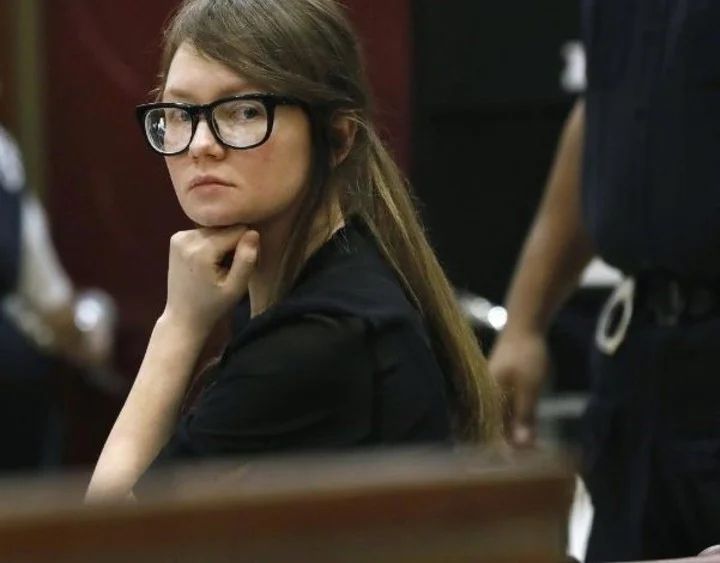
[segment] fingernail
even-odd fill
[[[246,242],[250,245],[254,247],[257,247],[259,242],[259,233],[256,231],[248,231],[246,234]]]

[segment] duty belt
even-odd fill
[[[720,292],[715,284],[696,283],[680,280],[664,275],[645,274],[637,277],[627,277],[618,286],[605,304],[600,314],[595,337],[598,348],[607,354],[613,355],[624,339],[633,316],[642,313],[648,316],[650,320],[659,326],[670,327],[675,326],[684,321],[700,320],[717,313],[720,308]]]

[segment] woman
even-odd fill
[[[153,331],[141,369],[99,459],[88,493],[90,498],[127,494],[151,463],[172,459],[416,442],[494,439],[498,434],[498,402],[472,331],[462,319],[452,290],[424,236],[408,189],[369,120],[370,104],[356,40],[341,8],[332,0],[186,0],[167,29],[158,103],[138,107],[138,115],[151,148],[164,156],[180,205],[198,229],[175,234],[171,239],[167,304]],[[215,323],[239,304],[241,321],[191,411],[176,419],[200,350]]]

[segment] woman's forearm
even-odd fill
[[[174,322],[171,317],[164,315],[158,319],[151,336],[144,359],[132,388],[106,442],[95,469],[87,494],[89,501],[104,497],[125,497],[156,456],[169,437],[176,422],[180,406],[205,338],[203,334],[195,334],[183,323]]]
[[[248,291],[249,279],[254,270],[258,254],[259,233],[239,224],[227,227],[203,228],[175,233],[171,238],[168,273],[168,292],[165,311],[156,323],[142,364],[130,393],[101,453],[87,493],[88,501],[109,496],[125,498],[169,438],[192,373],[206,339],[217,322],[234,307]],[[229,254],[234,258],[228,267],[221,266]]]

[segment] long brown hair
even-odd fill
[[[172,58],[181,44],[187,42],[204,55],[225,65],[251,81],[273,92],[304,100],[310,108],[314,150],[313,177],[302,212],[296,219],[274,295],[276,301],[288,292],[303,266],[306,242],[313,218],[325,208],[335,189],[345,217],[358,216],[368,227],[378,246],[423,317],[431,333],[436,354],[455,392],[455,433],[458,438],[469,441],[494,440],[500,436],[500,399],[494,383],[488,375],[486,363],[473,332],[461,313],[453,291],[427,239],[418,215],[411,190],[377,133],[371,119],[372,107],[358,42],[342,6],[333,0],[184,0],[166,30],[160,82],[162,92]],[[357,132],[348,156],[336,167],[330,165],[330,152],[335,144],[332,121],[339,111],[356,121]]]

